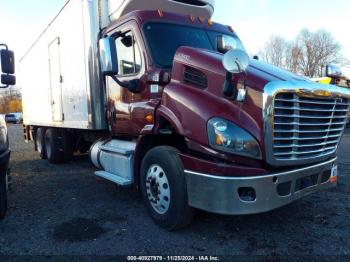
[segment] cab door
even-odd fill
[[[62,122],[64,119],[63,109],[62,96],[62,85],[63,79],[61,74],[60,55],[60,39],[56,38],[54,41],[49,44],[49,59],[50,81],[50,88],[51,94],[50,98],[51,102],[52,121],[57,122]]]
[[[155,106],[149,106],[150,96],[149,86],[146,81],[140,81],[140,93],[133,93],[117,84],[111,77],[107,77],[106,81],[108,97],[108,116],[109,126],[111,133],[117,135],[121,134],[138,135],[147,123],[144,122],[145,115],[155,110]],[[111,33],[116,35],[115,40],[119,70],[117,77],[120,81],[125,82],[135,79],[144,79],[146,72],[146,54],[143,40],[137,25],[135,21],[130,21],[114,29]]]

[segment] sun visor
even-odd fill
[[[145,10],[157,10],[159,9],[165,12],[169,12],[181,14],[186,15],[191,15],[205,18],[210,19],[214,12],[215,0],[146,0],[109,0],[109,16],[111,21],[115,20],[128,13],[138,10],[144,11]]]

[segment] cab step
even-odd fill
[[[134,181],[118,176],[117,176],[113,174],[109,173],[105,171],[96,171],[95,174],[97,176],[110,181],[117,184],[121,186],[127,186],[132,184],[133,182]]]

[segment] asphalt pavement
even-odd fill
[[[168,232],[155,225],[146,212],[138,192],[132,188],[121,188],[111,183],[98,178],[93,175],[94,170],[86,156],[77,156],[69,163],[57,166],[40,159],[33,149],[33,144],[24,144],[22,125],[9,125],[12,154],[11,158],[12,174],[12,191],[9,198],[9,210],[7,218],[0,223],[0,255],[72,255],[76,256],[87,255],[192,255],[247,255],[280,256],[284,257],[305,255],[312,256],[350,256],[350,132],[346,133],[341,143],[339,151],[339,183],[336,188],[314,194],[304,198],[290,205],[265,214],[246,216],[224,216],[199,212],[192,226],[177,232]]]

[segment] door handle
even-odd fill
[[[112,121],[115,122],[117,121],[117,115],[115,111],[113,111],[112,114]]]

